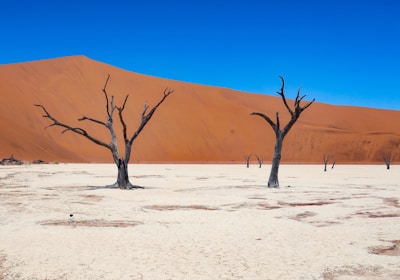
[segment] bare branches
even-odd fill
[[[175,91],[167,88],[164,91],[163,97],[161,99],[146,115],[147,110],[149,107],[145,102],[144,107],[144,109],[142,113],[142,119],[140,124],[136,131],[132,136],[129,141],[130,144],[134,143],[133,142],[143,129],[151,118],[157,109],[165,100],[168,96],[174,92]]]
[[[43,117],[46,118],[50,119],[52,122],[48,127],[56,126],[66,128],[60,133],[65,133],[66,131],[70,131],[86,138],[96,144],[105,147],[110,150],[112,150],[111,146],[108,144],[104,143],[104,142],[93,137],[89,134],[83,129],[78,127],[73,127],[59,121],[51,115],[43,105],[38,104],[34,104],[34,106],[40,107],[43,111],[44,113]]]
[[[295,111],[300,113],[309,107],[315,100],[315,98],[304,106],[302,108],[300,105],[301,101],[306,97],[306,95],[300,96],[301,86],[299,89],[294,103]]]
[[[111,75],[108,75],[102,91],[106,102],[105,107],[107,121],[103,121],[93,118],[85,116],[78,119],[78,121],[87,121],[106,127],[110,134],[110,143],[108,144],[91,136],[85,129],[78,127],[74,127],[59,121],[51,115],[43,105],[35,104],[35,106],[39,107],[44,113],[43,117],[49,119],[52,123],[47,127],[56,126],[61,127],[64,129],[62,133],[69,131],[84,137],[96,144],[105,147],[111,151],[114,161],[118,168],[118,173],[117,182],[112,186],[117,186],[121,188],[139,188],[140,186],[132,185],[129,181],[127,164],[128,166],[133,142],[149,121],[157,109],[173,91],[168,88],[164,90],[163,98],[147,113],[149,106],[145,103],[141,117],[141,121],[139,127],[130,139],[127,137],[127,125],[124,119],[123,113],[125,109],[129,95],[126,95],[123,104],[119,107],[114,104],[114,96],[109,97],[107,90],[107,86]],[[125,145],[125,155],[121,158],[119,153],[117,137],[114,126],[113,115],[116,108],[118,111],[119,119],[122,126]]]
[[[146,116],[147,119],[149,120],[152,116],[156,110],[165,100],[168,96],[174,92],[175,91],[168,88],[167,87],[164,91],[163,97],[162,98],[151,110]],[[145,109],[143,113],[145,113],[148,107],[145,103]]]
[[[104,126],[107,127],[107,124],[101,121],[91,118],[84,116],[81,118],[77,120],[80,121],[88,120],[93,122]]]
[[[99,145],[103,146],[115,152],[116,146],[115,134],[113,124],[113,114],[116,108],[119,114],[119,118],[123,128],[123,132],[125,143],[130,144],[130,146],[152,117],[157,109],[174,90],[166,88],[160,101],[147,113],[148,105],[144,103],[144,109],[142,114],[141,123],[136,131],[129,140],[127,136],[127,126],[125,120],[124,122],[123,114],[129,95],[126,96],[121,107],[115,106],[114,103],[114,96],[111,96],[111,101],[108,95],[107,86],[110,78],[109,74],[102,90],[103,91],[106,103],[106,112],[108,119],[107,123],[90,117],[84,116],[78,119],[80,121],[84,121],[86,120],[103,126],[109,129],[112,138],[111,144],[107,144],[100,140],[93,137],[82,128],[78,127],[73,127],[59,121],[51,115],[43,105],[35,104],[35,106],[40,107],[44,113],[43,117],[51,120],[52,122],[48,127],[56,126],[64,128],[63,133],[70,131],[80,135]]]
[[[147,103],[144,103],[144,108],[142,114],[142,119],[145,119],[146,115],[146,112],[149,106],[148,107]]]
[[[106,80],[105,84],[102,90],[105,96],[106,102],[106,113],[107,111],[108,118],[112,118],[111,113],[110,115],[109,105],[109,101],[107,92],[106,88],[109,80],[110,78],[110,74],[108,74],[108,76]]]
[[[303,111],[309,107],[315,100],[315,98],[313,98],[312,101],[311,101],[307,104],[305,106],[301,107],[302,112]]]
[[[129,142],[128,141],[127,136],[127,127],[122,114],[129,96],[128,94],[125,98],[125,99],[122,106],[121,107],[117,107],[119,114],[120,121],[123,127],[123,135],[125,143]]]
[[[262,113],[257,112],[253,112],[249,115],[256,115],[262,117],[264,119],[270,124],[274,131],[276,131],[278,128],[277,124],[274,123],[269,117]]]
[[[310,106],[315,100],[314,99],[302,107],[301,103],[306,96],[306,95],[300,96],[301,89],[300,87],[298,91],[294,103],[293,110],[288,103],[284,91],[285,85],[285,81],[283,77],[279,76],[282,83],[280,91],[277,92],[281,97],[285,107],[289,111],[291,118],[282,130],[280,130],[280,121],[278,111],[276,114],[276,122],[273,122],[269,117],[262,113],[256,112],[251,113],[250,115],[257,115],[261,117],[267,121],[271,126],[277,135],[282,135],[283,138],[286,135],[293,125],[297,120],[302,112]]]
[[[282,98],[284,104],[287,109],[292,116],[293,114],[293,112],[289,106],[286,100],[285,94],[284,93],[285,81],[283,77],[281,76],[278,77],[281,79],[282,83],[281,88],[279,92],[277,92]]]
[[[282,98],[284,104],[287,109],[292,117],[294,117],[295,114],[299,114],[310,106],[315,100],[316,99],[314,99],[303,107],[300,106],[301,101],[306,97],[306,95],[300,96],[301,88],[301,86],[298,90],[296,97],[294,101],[294,110],[288,105],[284,92],[285,82],[283,77],[281,76],[278,77],[282,80],[282,84],[281,88],[279,92],[277,92]]]

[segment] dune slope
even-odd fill
[[[115,103],[121,105],[126,95],[129,94],[125,115],[129,134],[133,134],[139,124],[144,102],[153,107],[162,96],[165,87],[176,90],[159,109],[134,144],[131,162],[218,162],[222,163],[243,162],[246,154],[260,155],[266,163],[271,160],[274,146],[274,132],[263,119],[249,114],[255,110],[273,117],[279,110],[282,123],[286,122],[288,115],[279,97],[246,93],[223,88],[187,83],[139,74],[114,67],[83,56],[74,56],[0,66],[0,125],[1,129],[0,144],[0,158],[8,157],[12,154],[17,158],[27,161],[38,159],[65,162],[112,162],[110,151],[70,132],[61,134],[62,130],[54,127],[45,128],[51,123],[42,117],[42,111],[33,104],[43,104],[56,119],[74,126],[84,128],[97,137],[109,143],[108,130],[94,124],[77,120],[84,115],[104,121],[106,117],[105,100],[102,91],[107,75],[111,75],[107,88],[109,95],[115,95]],[[282,161],[300,163],[321,162],[324,155],[329,154],[341,163],[369,163],[382,162],[383,153],[391,153],[394,159],[400,158],[400,112],[367,108],[338,106],[316,103],[305,111],[285,140]],[[115,113],[115,121],[119,138],[122,133]],[[291,98],[295,93],[288,92],[286,97]],[[277,90],[281,86],[277,78]],[[118,144],[123,150],[123,142]]]

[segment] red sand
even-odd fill
[[[39,159],[48,161],[71,162],[112,162],[112,157],[109,151],[69,132],[62,134],[60,128],[43,129],[51,123],[42,117],[41,109],[32,105],[38,103],[44,105],[53,116],[71,125],[83,127],[105,141],[109,142],[108,131],[102,127],[76,121],[83,115],[105,121],[105,101],[102,91],[107,75],[112,75],[108,85],[109,95],[115,95],[116,104],[121,104],[126,94],[130,94],[125,113],[129,134],[133,133],[140,120],[144,102],[152,106],[161,98],[166,87],[176,90],[159,109],[134,144],[131,162],[243,162],[245,154],[258,154],[267,162],[271,161],[274,144],[274,134],[270,126],[261,118],[249,114],[254,111],[262,112],[272,117],[279,111],[283,124],[287,119],[288,114],[278,96],[252,94],[226,89],[157,78],[127,71],[81,56],[68,57],[0,66],[0,125],[1,129],[0,146],[0,159],[12,155],[16,158],[28,161]],[[382,110],[367,108],[338,106],[316,103],[307,109],[285,139],[282,158],[283,162],[303,163],[322,162],[325,153],[334,156],[338,163],[383,163],[383,153],[390,152],[395,160],[400,157],[400,111]],[[287,92],[287,98],[293,98],[295,93]],[[278,78],[276,88],[281,86]]]

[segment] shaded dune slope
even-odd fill
[[[17,158],[28,161],[38,159],[65,162],[112,162],[111,152],[69,132],[60,135],[62,129],[54,127],[43,129],[51,123],[42,117],[42,110],[32,105],[38,103],[44,105],[52,115],[60,121],[87,129],[92,134],[109,143],[108,131],[103,127],[76,120],[85,115],[105,122],[105,100],[102,91],[107,75],[111,75],[108,87],[109,96],[114,95],[116,104],[122,104],[126,94],[130,94],[125,111],[125,119],[128,125],[128,134],[132,134],[138,126],[145,101],[152,107],[162,97],[165,87],[176,90],[158,110],[134,144],[131,162],[218,162],[222,163],[243,162],[245,154],[258,154],[268,163],[272,158],[275,133],[263,119],[249,114],[255,110],[273,117],[279,110],[282,124],[287,121],[288,114],[279,97],[246,93],[223,88],[207,86],[164,79],[130,72],[81,56],[59,58],[0,66],[0,125],[1,129],[0,144],[0,158],[7,157],[12,154]],[[400,158],[400,112],[396,111],[357,107],[334,106],[316,103],[305,111],[285,140],[282,158],[282,162],[304,163],[321,162],[324,155],[329,154],[335,157],[338,163],[381,163],[383,153],[391,153],[395,159]],[[287,98],[293,98],[295,93],[287,92]],[[117,124],[118,138],[122,134]],[[277,78],[277,90],[281,86]]]

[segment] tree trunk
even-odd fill
[[[268,187],[271,188],[278,188],[279,186],[278,174],[281,157],[282,146],[283,142],[283,137],[281,133],[277,133],[279,134],[276,137],[276,142],[274,150],[274,155],[273,157],[271,170],[268,182]]]
[[[117,180],[116,184],[118,188],[124,189],[128,189],[131,188],[130,185],[128,173],[128,167],[124,160],[119,159],[118,168],[118,173]]]
[[[121,189],[126,189],[141,188],[145,188],[143,187],[131,184],[129,180],[128,171],[128,164],[124,161],[127,161],[123,159],[119,159],[118,162],[117,168],[118,168],[117,182],[113,185],[110,187],[117,187]]]
[[[250,162],[251,155],[245,155],[246,165],[247,168],[249,168],[249,160]]]

